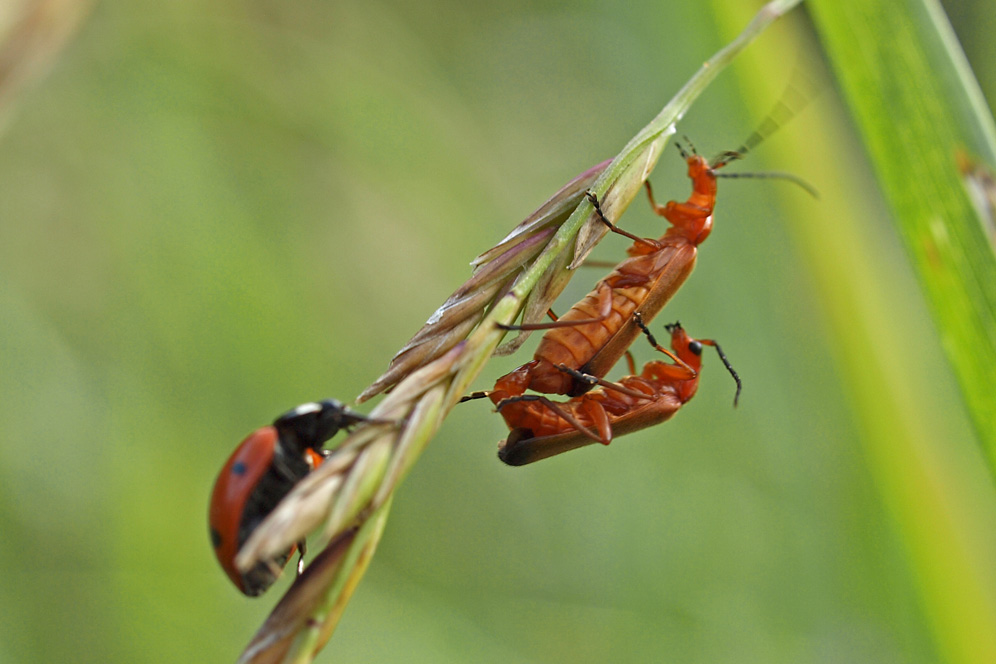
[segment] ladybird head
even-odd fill
[[[273,426],[279,431],[281,443],[290,454],[303,454],[306,449],[318,450],[341,429],[347,428],[367,418],[348,409],[340,402],[334,399],[328,399],[323,401],[303,404],[287,412],[276,419]]]

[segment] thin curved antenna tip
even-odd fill
[[[736,383],[736,391],[733,404],[735,409],[738,405],[742,389],[742,382],[739,375],[732,366],[719,344],[712,340],[711,339],[711,344],[716,350],[722,362]]]
[[[730,173],[717,173],[716,177],[728,178],[732,179],[741,178],[770,179],[778,179],[787,181],[797,185],[805,191],[815,199],[819,200],[820,196],[819,191],[812,185],[802,178],[792,173],[776,171],[770,172]]]

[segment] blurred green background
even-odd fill
[[[350,399],[381,373],[390,357],[469,274],[468,264],[575,174],[614,154],[731,35],[727,11],[740,3],[392,2],[132,2],[100,3],[48,75],[23,95],[0,143],[0,526],[0,662],[213,662],[234,660],[284,588],[255,601],[242,598],[218,569],[207,540],[206,502],[215,474],[238,440],[291,406],[322,397]],[[845,197],[865,212],[861,237],[904,339],[867,339],[875,347],[903,343],[922,383],[910,386],[946,438],[928,451],[931,481],[960,517],[958,537],[986,565],[994,548],[993,491],[915,282],[833,86],[736,169],[791,169],[822,191],[823,202],[778,182],[722,181],[714,234],[702,248],[698,269],[656,324],[679,318],[694,336],[718,338],[746,384],[739,409],[732,409],[733,384],[710,354],[698,397],[667,425],[527,468],[505,468],[494,456],[504,425],[481,401],[456,409],[399,492],[381,547],[321,662],[935,662],[939,657],[908,552],[868,467],[822,297],[791,229],[802,224],[835,232],[826,202]],[[797,12],[750,47],[783,63],[777,72],[738,62],[709,89],[679,127],[706,155],[738,146],[760,119],[744,107],[747,90],[768,86],[752,107],[773,105],[799,61],[824,78],[804,13]],[[960,3],[953,19],[990,99],[996,90],[990,3]],[[659,200],[688,197],[682,162],[669,149],[652,178]],[[657,237],[662,222],[638,201],[623,220],[631,232]],[[557,307],[564,310],[592,286],[601,270],[579,273]],[[492,362],[478,387],[525,360],[527,352]],[[595,252],[599,260],[621,259],[627,243],[610,235]],[[815,135],[836,146],[832,154],[813,151]]]

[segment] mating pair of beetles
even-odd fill
[[[672,351],[659,344],[647,326],[682,285],[695,266],[698,245],[711,233],[718,177],[743,177],[751,174],[716,174],[719,169],[748,152],[762,137],[756,133],[738,151],[722,153],[711,162],[678,144],[692,184],[692,193],[686,201],[656,205],[649,181],[646,185],[651,207],[671,225],[660,239],[641,238],[618,228],[606,219],[594,194],[585,192],[599,218],[613,232],[634,240],[625,259],[570,311],[548,323],[506,327],[511,330],[546,330],[532,360],[498,379],[492,391],[475,393],[463,399],[490,398],[510,429],[509,437],[499,445],[499,458],[510,465],[523,465],[596,442],[608,445],[613,437],[652,426],[671,418],[697,391],[703,346],[713,346],[736,383],[735,406],[742,383],[715,340],[691,338],[678,322],[667,326]],[[259,595],[272,584],[294,550],[288,550],[277,562],[261,563],[244,574],[235,567],[234,558],[251,533],[304,476],[324,460],[324,444],[340,431],[369,419],[333,399],[297,407],[249,435],[237,448],[222,469],[212,493],[209,515],[211,541],[221,566],[239,590],[249,596]],[[652,360],[638,373],[628,349],[641,334],[671,361]],[[624,354],[631,374],[613,383],[603,378]],[[556,401],[544,395],[567,395],[567,401]]]

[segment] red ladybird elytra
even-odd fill
[[[262,561],[246,573],[240,572],[233,563],[238,551],[253,531],[303,477],[324,460],[323,445],[339,431],[370,419],[347,408],[338,400],[330,399],[319,402],[303,404],[278,417],[273,424],[254,431],[237,447],[222,469],[213,488],[209,510],[209,532],[214,551],[223,569],[238,589],[248,596],[259,596],[274,582],[293,552],[293,547],[274,561]]]

